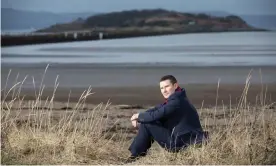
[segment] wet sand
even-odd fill
[[[67,102],[69,97],[71,102],[77,102],[82,92],[90,86],[95,93],[87,98],[87,103],[96,104],[103,102],[105,103],[109,100],[113,104],[148,105],[154,105],[163,101],[158,85],[160,77],[167,74],[172,74],[176,76],[181,86],[185,88],[190,99],[197,107],[207,107],[216,105],[217,98],[217,105],[228,104],[236,104],[241,96],[245,83],[247,77],[250,71],[252,71],[251,85],[247,97],[248,101],[252,103],[256,103],[256,97],[260,96],[261,92],[266,92],[266,96],[267,102],[276,100],[276,67],[272,66],[253,66],[243,67],[239,66],[233,67],[195,67],[173,66],[166,66],[158,65],[152,66],[140,65],[128,65],[118,66],[114,65],[78,64],[69,64],[65,65],[57,64],[51,64],[47,70],[43,83],[46,85],[41,98],[46,100],[47,96],[52,96],[54,89],[55,81],[58,75],[59,85],[55,94],[55,101]],[[7,83],[7,90],[13,85],[19,72],[18,81],[22,81],[27,74],[28,76],[22,87],[21,96],[25,95],[25,100],[34,99],[35,94],[32,76],[34,77],[36,89],[40,86],[43,74],[46,66],[45,64],[30,65],[12,65],[2,64],[1,69],[1,89],[4,89],[10,68],[12,70]],[[218,97],[217,94],[218,81],[219,85]],[[4,93],[0,93],[2,98]],[[12,98],[9,95],[7,99]],[[262,74],[260,76],[260,69]]]

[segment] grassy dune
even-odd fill
[[[55,92],[58,87],[58,81],[56,81],[56,88],[53,89],[53,95],[42,101],[43,91],[44,88],[42,83],[35,95],[37,100],[31,101],[25,101],[23,96],[19,98],[24,80],[20,81],[16,81],[15,85],[10,89],[1,89],[1,164],[123,164],[124,160],[129,156],[128,148],[136,131],[132,129],[128,121],[132,113],[140,110],[135,109],[129,110],[124,110],[114,106],[109,102],[105,104],[101,103],[96,106],[87,107],[85,101],[89,96],[93,94],[90,87],[82,93],[78,102],[74,102],[70,101],[70,93],[67,102],[64,107],[56,110]],[[170,153],[161,148],[155,143],[147,156],[138,160],[133,164],[249,164],[276,164],[276,124],[275,119],[276,111],[274,103],[265,103],[266,100],[265,89],[256,97],[256,103],[248,103],[246,99],[247,93],[250,89],[249,75],[244,91],[238,103],[233,103],[233,105],[223,105],[212,108],[198,108],[202,125],[210,134],[210,140],[200,147],[196,146],[192,146],[178,153]],[[10,93],[13,97],[12,101],[5,99]]]

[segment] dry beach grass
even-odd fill
[[[96,105],[90,105],[86,103],[86,99],[91,95],[95,95],[90,87],[84,91],[77,102],[70,101],[70,94],[66,103],[55,102],[56,89],[58,88],[58,79],[56,80],[52,95],[48,96],[46,100],[42,100],[43,92],[43,77],[38,91],[35,94],[37,100],[24,100],[21,93],[21,88],[25,81],[16,81],[13,87],[9,89],[1,89],[1,164],[122,164],[129,154],[127,149],[132,139],[136,132],[131,126],[129,119],[133,113],[145,110],[145,108],[117,105],[113,105],[109,102]],[[249,75],[243,92],[238,102],[227,105],[218,105],[213,108],[198,108],[201,122],[205,130],[209,131],[211,139],[200,147],[196,146],[192,146],[178,153],[169,153],[162,149],[155,143],[147,156],[138,160],[134,164],[156,164],[160,165],[167,164],[276,164],[276,124],[275,120],[276,114],[274,103],[266,103],[267,98],[265,87],[256,98],[256,103],[249,103],[247,100],[247,94],[250,89],[250,75]],[[6,100],[7,95],[12,95],[12,100]]]

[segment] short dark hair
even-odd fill
[[[176,78],[172,75],[167,75],[163,76],[160,80],[161,83],[161,81],[170,80],[171,83],[173,84],[177,83],[177,82]]]

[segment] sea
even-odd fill
[[[97,64],[122,65],[145,65],[156,66],[160,65],[181,66],[276,66],[276,31],[268,31],[266,32],[232,32],[210,33],[199,33],[187,34],[169,35],[149,37],[143,37],[120,39],[85,41],[45,44],[18,46],[1,47],[1,65],[11,65],[60,64]]]

